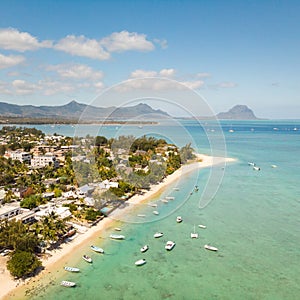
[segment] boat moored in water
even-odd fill
[[[176,243],[172,241],[168,241],[165,246],[165,249],[169,251],[170,251],[175,247]]]
[[[149,249],[149,246],[148,245],[144,245],[140,250],[143,254],[145,252]]]
[[[163,233],[161,232],[157,232],[154,234],[154,238],[159,238],[163,236]]]
[[[65,270],[71,272],[76,272],[74,273],[79,272],[80,272],[80,269],[78,268],[66,266],[67,267],[64,267]]]
[[[218,248],[214,247],[215,246],[211,246],[207,244],[203,246],[205,247],[204,248],[211,251],[218,251]]]
[[[139,259],[141,260],[137,260],[135,263],[136,266],[141,266],[145,264],[146,264],[146,260],[144,259]]]
[[[67,281],[62,281],[61,284],[62,286],[67,287],[75,287],[76,285],[76,283],[75,282]]]
[[[183,220],[181,216],[177,216],[176,221],[177,223],[181,223]]]
[[[86,262],[91,263],[92,263],[92,258],[86,255],[83,255],[82,257]]]
[[[104,251],[102,248],[92,245],[89,247],[94,251],[98,253],[102,253],[103,255]]]
[[[110,237],[111,239],[122,240],[126,238],[124,237],[126,236],[122,235],[111,234]]]

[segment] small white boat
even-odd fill
[[[145,252],[149,249],[149,246],[148,245],[144,245],[140,250],[143,254]]]
[[[194,232],[190,234],[192,235],[190,235],[191,237],[192,238],[198,238],[198,233],[195,232],[195,225],[194,226]]]
[[[260,167],[255,166],[254,165],[253,170],[258,171],[260,171]]]
[[[175,242],[171,241],[168,241],[165,246],[165,249],[169,251],[171,251],[175,246],[176,245]]]
[[[251,166],[255,166],[255,163],[253,162],[248,162],[248,165]]]
[[[126,238],[124,237],[126,236],[122,235],[111,234],[110,237],[111,239],[122,240]]]
[[[183,220],[181,216],[177,216],[176,221],[177,223],[181,223]]]
[[[199,224],[198,227],[204,229],[206,229],[206,225]]]
[[[149,203],[149,206],[153,207],[157,207],[158,205],[155,203]]]
[[[277,165],[273,165],[275,164],[271,165],[272,168],[277,168]]]
[[[159,215],[159,212],[157,211],[153,211],[153,214],[158,215]]]
[[[163,233],[161,232],[157,232],[154,234],[154,238],[159,238],[163,236]]]
[[[89,247],[94,251],[98,253],[100,253],[104,254],[104,250],[102,248],[92,245]]]
[[[230,129],[229,132],[232,133],[235,131],[232,129]]]
[[[67,281],[62,281],[61,284],[62,286],[67,287],[72,287],[76,286],[76,283],[75,282]]]
[[[206,244],[205,246],[204,244],[204,248],[211,251],[218,251],[218,248],[211,246]]]
[[[165,199],[168,200],[174,200],[176,198],[172,196],[166,196]]]
[[[145,264],[146,264],[146,260],[144,259],[139,259],[141,260],[137,260],[135,263],[136,266],[141,266]]]
[[[175,191],[179,191],[179,188],[178,187],[174,187],[173,190]]]
[[[71,272],[76,272],[74,273],[80,272],[80,269],[79,268],[71,267],[65,266],[67,267],[64,267],[65,270]]]
[[[92,263],[92,258],[86,255],[83,255],[82,257],[86,262],[91,263]]]
[[[165,199],[160,200],[165,203],[168,203],[169,201]]]
[[[141,217],[146,217],[146,215],[144,214],[139,214],[136,216]]]
[[[121,228],[115,227],[117,228],[114,228],[115,231],[121,231]]]
[[[195,192],[198,192],[199,189],[200,188],[196,185],[194,189]]]

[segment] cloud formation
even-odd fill
[[[93,39],[89,39],[82,35],[80,36],[68,35],[68,36],[62,39],[57,43],[54,45],[54,49],[66,52],[67,53],[76,56],[88,57],[89,58],[102,60],[106,60],[110,58],[110,53],[109,53],[103,49],[103,48],[97,40]]]
[[[47,65],[46,70],[51,71],[55,71],[61,78],[66,79],[73,79],[77,80],[84,79],[88,79],[94,81],[95,81],[99,80],[103,78],[103,72],[101,71],[96,71],[91,68],[91,67],[84,64],[58,64],[60,65],[48,66]]]
[[[103,38],[100,42],[101,45],[110,52],[114,52],[135,51],[151,51],[155,49],[154,45],[151,41],[147,40],[147,38],[145,34],[139,34],[135,32],[122,31],[120,32],[115,32],[110,35],[110,36]]]
[[[14,50],[20,52],[22,52],[30,50],[36,50],[40,48],[48,48],[52,47],[52,42],[46,40],[42,42],[40,42],[34,37],[28,33],[26,32],[21,32],[16,29],[12,28],[3,28],[5,29],[0,29],[0,48],[7,50]]]
[[[24,57],[20,55],[16,56],[17,55],[7,55],[9,56],[2,55],[0,52],[0,69],[2,69],[12,67],[22,63],[26,60],[25,59]]]

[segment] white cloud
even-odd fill
[[[61,78],[70,79],[87,79],[91,80],[96,81],[103,78],[103,72],[94,70],[90,67],[86,65],[82,64],[74,64],[70,65],[66,64],[59,64],[61,65],[50,66],[46,67],[46,70],[53,71],[57,72],[58,74]]]
[[[154,39],[153,41],[158,44],[159,44],[162,49],[166,49],[168,47],[167,40],[163,39],[162,40],[160,39]]]
[[[14,80],[12,83],[12,87],[14,88],[15,94],[20,95],[25,95],[32,94],[37,90],[39,89],[39,86],[36,84],[28,82],[27,81],[18,79],[19,80]]]
[[[101,45],[105,47],[109,52],[120,52],[133,50],[140,51],[151,51],[155,49],[155,47],[153,43],[147,39],[145,34],[139,34],[135,32],[122,31],[120,32],[115,32],[113,33],[109,36],[104,38],[100,41]]]
[[[134,71],[130,74],[130,78],[136,78],[155,77],[164,77],[171,78],[175,75],[176,71],[177,70],[170,68],[172,69],[163,69],[159,71],[147,70],[138,69]]]
[[[150,71],[138,69],[138,70],[133,71],[130,75],[130,78],[139,78],[150,77],[154,77],[158,75],[159,74],[155,71],[151,71],[150,69]]]
[[[237,83],[231,82],[222,82],[218,84],[218,87],[223,88],[233,88],[237,86]]]
[[[26,32],[21,32],[16,29],[12,28],[3,28],[5,29],[0,29],[0,48],[7,50],[13,50],[17,51],[22,52],[29,50],[35,50],[41,48],[49,48],[53,45],[51,41],[46,41],[40,42],[34,37],[30,34]]]
[[[176,72],[176,70],[174,69],[162,69],[159,73],[160,76],[169,78],[174,76]]]
[[[203,73],[197,73],[196,76],[198,78],[206,78],[211,77],[211,74],[206,72],[201,72]]]
[[[186,81],[180,82],[189,88],[192,89],[197,89],[203,86],[204,85],[204,81],[200,80],[195,80],[197,81]]]
[[[59,41],[54,47],[57,50],[63,51],[72,55],[77,56],[87,57],[89,58],[102,60],[106,60],[110,58],[110,54],[106,51],[103,48],[97,40],[93,39],[89,39],[82,35],[80,36],[69,35]]]
[[[25,59],[23,56],[17,55],[11,55],[7,56],[0,54],[0,69],[2,69],[12,67],[22,63],[26,60]]]

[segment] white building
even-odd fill
[[[56,157],[56,156],[51,153],[49,153],[42,156],[34,156],[31,160],[31,166],[35,168],[38,168],[47,166],[52,165],[55,167],[59,167],[59,162]]]
[[[5,158],[11,158],[13,160],[18,160],[23,163],[24,162],[30,163],[31,161],[31,154],[29,152],[19,151],[21,150],[17,150],[15,151],[6,151],[4,155]]]
[[[21,213],[21,209],[20,204],[19,202],[13,202],[8,204],[7,204],[0,207],[0,220],[7,219],[8,219],[17,215]]]

